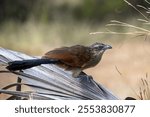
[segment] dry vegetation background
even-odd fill
[[[150,68],[149,70],[150,62],[150,40],[148,35],[141,34],[139,35],[124,35],[120,34],[118,35],[103,33],[92,35],[89,33],[100,31],[108,31],[105,26],[112,17],[118,18],[118,15],[123,14],[125,10],[129,8],[122,0],[117,0],[122,2],[122,7],[117,9],[111,8],[116,10],[103,17],[103,20],[99,20],[98,17],[91,20],[91,16],[85,19],[81,17],[81,20],[76,20],[71,16],[62,12],[61,14],[56,13],[54,20],[49,19],[43,14],[41,19],[36,20],[32,13],[27,20],[23,21],[12,20],[8,20],[1,22],[0,33],[0,46],[4,48],[12,49],[18,51],[34,56],[41,56],[46,52],[54,48],[62,46],[70,46],[75,44],[79,44],[88,45],[95,42],[101,42],[106,43],[112,45],[113,49],[106,52],[103,57],[101,62],[95,67],[85,71],[87,74],[92,75],[94,79],[98,82],[102,84],[110,90],[120,98],[123,99],[128,96],[132,96],[136,98],[140,95],[140,88],[142,85],[141,80],[142,78],[147,79],[148,83],[149,81]],[[118,20],[124,20],[124,21],[141,27],[144,24],[137,22],[137,17],[141,17],[130,10],[129,14],[135,14],[130,17],[125,16],[120,16]],[[15,75],[0,74],[0,88],[11,82],[16,81]],[[77,5],[82,4],[77,0],[65,0],[62,2],[56,1],[57,4],[62,4]],[[111,30],[127,32],[134,32],[136,29],[131,29],[119,27],[112,27]],[[138,3],[144,3],[139,0],[134,0]],[[114,0],[110,2],[107,0],[108,3],[114,3]],[[144,28],[149,28],[147,24]],[[123,12],[120,8],[125,9]],[[111,7],[111,4],[107,6]],[[63,19],[59,18],[63,16]],[[98,18],[98,21],[94,20]],[[1,96],[0,99],[4,99]],[[126,9],[123,7],[126,6]]]

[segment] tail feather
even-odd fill
[[[32,59],[28,60],[24,60],[16,61],[9,62],[7,67],[6,68],[11,71],[19,70],[28,69],[32,67],[38,66],[42,64],[55,64],[59,62],[59,60],[53,59]]]

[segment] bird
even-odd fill
[[[75,78],[79,76],[82,72],[83,70],[96,66],[101,60],[103,54],[107,49],[111,49],[113,48],[109,45],[97,42],[89,46],[80,45],[76,45],[68,47],[62,47],[54,49],[44,54],[41,58],[37,59],[21,60],[8,62],[8,66],[5,68],[8,69],[10,71],[22,70],[27,69],[44,64],[55,64],[61,68],[72,72],[72,76]]]

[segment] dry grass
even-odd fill
[[[142,99],[150,99],[150,85],[148,79],[142,79],[142,74],[144,73],[148,74],[149,72],[149,67],[148,69],[149,63],[148,59],[149,60],[150,59],[149,54],[150,56],[149,47],[149,36],[150,32],[149,27],[150,22],[149,20],[150,10],[150,6],[149,8],[150,3],[148,0],[144,0],[145,3],[147,3],[147,6],[137,5],[135,6],[126,0],[124,0],[126,3],[139,13],[142,17],[137,19],[138,23],[138,25],[130,23],[131,24],[128,23],[116,20],[111,20],[109,24],[106,25],[106,31],[93,32],[89,34],[95,35],[96,34],[102,34],[121,35],[126,35],[131,36],[131,35],[137,38],[143,36],[145,39],[145,43],[141,43],[141,41],[139,41],[138,45],[136,42],[128,44],[126,48],[127,48],[125,52],[124,53],[122,49],[121,52],[122,55],[121,55],[117,53],[114,55],[118,55],[121,57],[117,57],[124,63],[124,65],[122,64],[120,68],[120,65],[118,70],[118,65],[115,65],[115,68],[118,73],[126,82],[128,78],[134,78],[133,83],[131,86],[125,87],[126,90],[123,91],[128,91],[127,88],[130,88],[135,94],[137,98]],[[133,89],[132,87],[134,87],[134,84],[138,84],[135,82],[140,81],[138,80],[136,81],[135,76],[140,77],[141,77],[140,80],[141,81],[142,85],[137,85],[137,87],[140,87],[139,93],[137,93],[134,89],[136,89],[136,87]],[[114,31],[114,26],[115,27],[120,30],[118,30]],[[141,9],[145,11],[146,12],[141,12]],[[125,57],[127,61],[123,61],[124,59]],[[119,70],[122,68],[123,68],[123,70]],[[119,29],[124,28],[121,30]],[[119,62],[119,61],[120,60],[116,61]],[[112,28],[113,26],[113,29],[110,28]],[[129,83],[128,81],[127,84]]]
[[[139,99],[144,100],[150,100],[150,82],[148,78],[147,79],[147,75],[146,74],[146,78],[142,78],[141,80],[141,84],[140,88],[139,95],[138,94]]]

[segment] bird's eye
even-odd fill
[[[97,48],[101,49],[105,46],[103,45],[102,45]]]
[[[96,45],[95,50],[99,50],[98,51],[102,49],[104,47],[102,46],[97,46]]]

